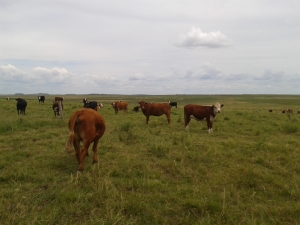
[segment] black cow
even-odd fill
[[[173,107],[173,106],[177,108],[177,102],[173,102],[169,101],[170,106]]]
[[[16,99],[17,103],[16,105],[17,107],[18,116],[19,114],[23,115],[21,114],[25,115],[25,111],[27,104],[26,100],[19,98]]]
[[[99,106],[100,107],[98,103],[95,101],[90,101],[92,102],[86,101],[85,102],[83,107],[86,108],[90,108],[96,110],[94,111],[98,111]]]
[[[38,96],[39,103],[42,103],[40,102],[44,103],[45,99],[45,96]]]

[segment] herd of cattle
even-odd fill
[[[281,112],[284,113],[292,114],[294,111],[291,109],[282,109]],[[296,114],[300,114],[300,111],[298,110],[295,111]],[[274,110],[273,109],[269,109],[269,112],[273,112]]]
[[[103,104],[99,104],[95,101],[88,101],[85,97],[83,100],[83,108],[76,111],[72,114],[68,122],[69,130],[69,137],[66,146],[66,151],[71,152],[72,143],[76,153],[76,158],[78,162],[78,170],[81,171],[84,169],[83,160],[88,154],[88,149],[91,143],[93,143],[93,163],[98,162],[97,155],[97,146],[100,139],[103,135],[106,127],[104,119],[97,111],[98,109],[103,107]],[[217,114],[221,112],[222,104],[217,102],[212,105],[203,105],[189,104],[184,106],[184,118],[186,131],[188,130],[190,121],[191,119],[200,120],[206,120],[207,124],[208,132],[212,133],[212,125],[216,118]],[[151,103],[143,101],[140,101],[138,106],[133,107],[133,111],[138,112],[140,108],[146,119],[146,124],[148,124],[149,118],[151,116],[158,116],[165,115],[169,124],[171,123],[170,112],[172,107],[177,107],[177,102],[159,103]],[[55,117],[60,115],[60,111],[63,110],[63,102],[64,98],[60,97],[55,97],[52,107]],[[128,108],[128,102],[119,101],[111,103],[116,115],[120,110],[127,114]],[[25,111],[27,104],[26,100],[17,97],[17,107],[18,115],[21,114],[25,115]],[[39,103],[45,103],[45,96],[38,96]],[[80,142],[84,142],[81,148],[80,146]]]

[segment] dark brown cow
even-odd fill
[[[60,116],[59,105],[59,103],[57,102],[53,102],[52,108],[54,113],[55,117],[58,116]],[[63,104],[61,103],[62,111],[63,109]]]
[[[273,112],[273,110],[271,109],[269,109],[269,112]]]
[[[289,113],[293,113],[293,110],[289,109],[287,109],[286,112]]]
[[[282,113],[286,113],[286,110],[282,110]]]
[[[54,99],[55,102],[60,101],[62,102],[64,99],[63,97],[55,97],[55,101]]]
[[[300,114],[300,111],[298,110],[297,109],[296,114]]]
[[[166,115],[169,125],[170,123],[170,109],[171,107],[169,103],[149,103],[142,101],[141,101],[137,103],[139,103],[143,113],[146,117],[146,124],[148,124],[149,118],[149,116],[160,116],[164,114]]]
[[[184,108],[184,113],[185,127],[187,131],[189,127],[189,123],[191,119],[192,118],[196,120],[201,120],[206,119],[207,123],[208,131],[208,133],[212,133],[212,125],[216,118],[216,115],[221,112],[221,109],[223,106],[224,105],[217,102],[213,105],[207,106],[198,105],[194,104],[185,105]]]
[[[71,145],[73,144],[76,153],[76,157],[79,165],[78,167],[78,171],[84,171],[84,159],[87,154],[88,156],[88,150],[91,143],[93,142],[93,163],[98,163],[97,154],[97,146],[100,139],[103,135],[105,131],[106,125],[105,127],[105,122],[102,116],[94,110],[87,108],[83,108],[73,113],[69,120],[68,124],[70,132],[68,140],[66,146],[66,152],[72,152]],[[80,149],[80,144],[81,140],[84,143]]]
[[[140,106],[135,106],[132,110],[132,111],[137,112],[139,112]]]
[[[129,103],[125,102],[118,101],[116,102],[111,103],[112,106],[115,110],[115,114],[117,114],[119,110],[123,110],[125,114],[126,112],[127,114],[127,110],[128,104]]]

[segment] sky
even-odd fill
[[[83,1],[79,0],[0,0],[0,94],[13,94],[17,93],[32,94],[37,93],[60,94],[139,94],[159,95],[192,94],[300,94],[300,0],[294,0],[181,0],[112,0],[108,1],[98,0]]]

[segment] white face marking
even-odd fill
[[[216,102],[213,106],[214,107],[213,111],[214,109],[214,113],[215,115],[221,112],[221,107],[222,107],[220,103]]]
[[[210,129],[209,127],[208,132],[208,133],[212,133],[213,132],[211,127]]]

